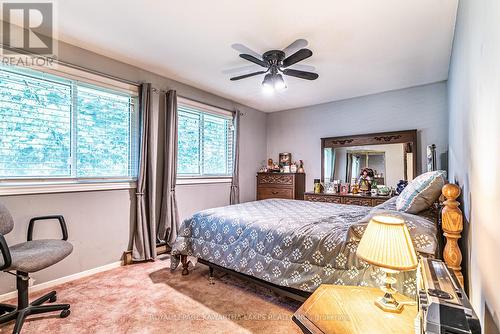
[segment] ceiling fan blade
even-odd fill
[[[248,47],[244,45],[239,43],[236,43],[231,45],[231,47],[235,50],[239,52],[237,53],[244,54],[248,54],[255,57],[259,59],[261,58],[261,55]]]
[[[310,80],[314,80],[318,78],[320,76],[316,73],[309,72],[296,70],[290,69],[285,69],[284,71],[283,69],[283,74],[290,76],[292,76],[303,79]]]
[[[283,63],[283,67],[287,67],[312,56],[312,51],[308,49],[300,49],[300,50],[288,57],[284,59]]]
[[[232,81],[238,80],[250,77],[257,75],[266,73],[268,71],[259,71],[257,72],[246,74],[239,76],[230,78],[231,82]]]
[[[294,64],[293,66],[292,64],[290,69],[300,70],[302,71],[315,72],[316,70],[317,69],[313,66],[304,64]]]
[[[231,68],[229,68],[222,71],[223,74],[230,75],[236,75],[241,74],[239,75],[250,73],[257,71],[258,71],[262,68],[256,64],[249,64],[251,65],[247,65]],[[299,68],[297,67],[297,69],[301,69]]]
[[[248,54],[240,54],[239,56],[244,59],[259,65],[263,67],[267,67],[269,66],[268,63],[262,60]]]
[[[304,39],[298,39],[292,43],[285,48],[284,47],[283,51],[287,57],[288,56],[303,48],[304,48],[308,45],[308,41]]]

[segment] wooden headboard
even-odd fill
[[[464,285],[464,279],[461,270],[462,254],[457,241],[461,238],[461,233],[463,229],[463,219],[462,212],[459,207],[460,203],[456,200],[459,196],[461,191],[459,187],[455,184],[446,184],[442,189],[442,194],[446,199],[443,203],[443,208],[441,213],[441,217],[443,234],[446,239],[445,246],[443,252],[443,259],[449,268],[453,270],[459,281],[462,286]]]

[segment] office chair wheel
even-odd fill
[[[68,308],[67,310],[65,310],[61,311],[60,316],[61,318],[65,318],[69,316],[71,312]]]
[[[55,295],[51,297],[48,301],[49,303],[53,303],[57,301],[57,296]]]

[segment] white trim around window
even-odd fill
[[[55,62],[52,66],[29,66],[30,69],[71,80],[82,82],[113,90],[118,91],[132,95],[139,95],[139,86],[125,83],[92,73]]]
[[[182,97],[178,96],[177,100],[179,105],[180,104],[190,106],[203,112],[210,113],[218,115],[220,115],[232,118],[233,114],[233,112],[228,110],[217,107],[199,102]]]
[[[212,184],[227,183],[231,183],[232,181],[232,177],[216,177],[212,178],[196,177],[193,177],[189,178],[177,178],[176,183],[176,185],[186,185],[207,184]]]
[[[35,194],[64,193],[111,190],[132,189],[136,189],[136,181],[130,180],[117,180],[113,181],[105,180],[94,180],[90,181],[59,181],[47,182],[43,181],[37,182],[6,182],[0,183],[0,196],[26,195]]]

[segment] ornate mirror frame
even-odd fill
[[[380,133],[364,134],[348,136],[333,137],[321,138],[321,180],[324,181],[324,149],[327,148],[348,147],[355,146],[376,145],[385,144],[395,144],[399,143],[408,144],[405,148],[406,153],[414,152],[413,166],[407,166],[407,163],[405,159],[404,172],[406,176],[409,168],[413,170],[414,177],[417,177],[417,167],[419,159],[417,148],[417,130],[403,130],[405,131],[386,132]]]

